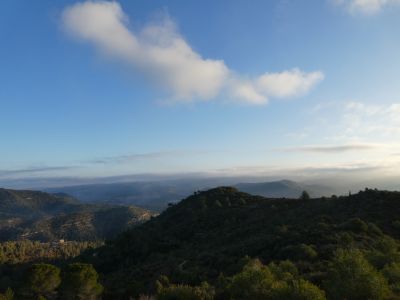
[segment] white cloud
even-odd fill
[[[252,81],[248,80],[233,80],[230,85],[230,96],[234,98],[235,99],[241,100],[249,103],[257,105],[261,104],[265,104],[269,101],[267,96],[260,93],[255,87]]]
[[[71,33],[94,44],[103,51],[110,55],[116,56],[138,68],[153,78],[159,83],[169,88],[177,98],[189,98],[193,97],[205,99],[215,97],[223,85],[228,75],[228,70],[223,61],[203,59],[200,55],[196,53],[176,31],[173,23],[167,19],[161,24],[148,26],[136,35],[127,28],[128,19],[117,2],[95,2],[89,1],[76,4],[66,9],[63,14],[64,25]]]
[[[310,90],[315,84],[321,81],[325,76],[320,72],[305,73],[298,69],[293,69],[293,70],[281,72],[282,73],[266,73],[256,79],[256,86],[259,91],[263,93],[272,97],[290,97],[303,94]]]
[[[213,99],[219,95],[224,94],[247,103],[256,104],[266,104],[269,97],[279,98],[296,96],[306,93],[323,78],[323,74],[319,72],[306,73],[296,69],[279,73],[267,73],[257,78],[249,80],[235,73],[226,66],[223,60],[205,59],[191,47],[179,33],[174,23],[167,17],[157,24],[146,25],[142,30],[135,32],[129,28],[129,20],[117,2],[97,1],[86,1],[66,8],[63,13],[63,25],[71,34],[79,38],[92,43],[101,51],[106,54],[117,58],[137,69],[151,80],[169,90],[176,99],[183,101],[188,101],[196,99]]]
[[[357,13],[361,13],[369,15],[375,14],[379,12],[384,8],[388,6],[393,5],[400,4],[400,0],[335,0],[336,3],[340,5],[344,5],[350,12]]]

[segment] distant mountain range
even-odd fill
[[[319,185],[309,185],[287,180],[255,183],[238,183],[233,181],[238,179],[221,178],[213,179],[193,179],[164,181],[116,183],[106,184],[95,184],[63,187],[47,189],[46,191],[52,193],[65,193],[74,197],[85,203],[103,203],[133,205],[156,211],[161,211],[167,207],[169,202],[177,202],[193,193],[194,191],[205,190],[222,185],[231,185],[242,191],[252,194],[268,197],[285,197],[298,198],[303,190],[307,190],[312,197],[325,196],[331,196],[334,192],[330,188]]]
[[[64,187],[47,189],[46,191],[52,193],[65,193],[71,195],[83,202],[88,203],[106,203],[111,204],[134,205],[156,211],[160,211],[167,207],[167,203],[178,201],[191,194],[196,188],[195,186],[190,186],[178,183],[179,184],[172,184],[168,182],[133,182],[129,183],[94,184]]]
[[[85,241],[107,239],[114,237],[119,233],[136,224],[141,223],[149,219],[153,215],[150,211],[140,208],[132,206],[122,206],[99,204],[82,204],[77,200],[70,196],[63,194],[51,194],[35,191],[20,191],[5,189],[0,189],[0,241],[28,239],[32,240],[49,241],[61,239],[81,241]]]
[[[324,186],[318,185],[313,185],[301,184],[293,181],[287,180],[283,180],[279,181],[268,182],[254,183],[241,183],[234,185],[240,191],[255,195],[274,198],[286,197],[287,198],[298,198],[303,191],[307,191],[312,197],[326,196],[331,195],[334,193],[330,188]]]

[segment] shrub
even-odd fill
[[[368,230],[368,224],[359,218],[353,218],[349,220],[344,224],[343,225],[344,228],[358,233],[363,232],[367,232]]]
[[[326,300],[325,292],[323,291],[315,285],[303,279],[298,280],[294,280],[287,283],[276,289],[273,293],[272,299],[275,300]]]
[[[293,246],[289,246],[283,249],[281,255],[285,258],[286,258],[293,260],[311,260],[315,259],[318,255],[318,254],[312,245],[301,244]]]
[[[284,261],[280,263],[271,263],[268,267],[261,264],[260,260],[253,260],[245,266],[241,272],[233,276],[228,286],[228,299],[248,299],[295,300],[322,300],[326,299],[324,292],[316,286],[306,280],[298,278],[298,271],[294,264],[289,261]]]
[[[269,268],[263,265],[259,260],[255,259],[246,264],[241,272],[233,276],[230,283],[227,288],[228,290],[228,294],[234,299],[260,299],[264,297],[268,297],[270,294],[272,285],[274,282],[274,277],[272,273]]]
[[[374,250],[368,252],[368,259],[377,269],[381,269],[385,266],[392,263],[397,262],[395,263],[400,263],[400,254],[398,250],[398,242],[391,238],[387,236],[383,236],[383,237],[373,243]]]
[[[340,300],[345,299],[359,300],[368,299],[384,299],[389,295],[390,291],[386,280],[377,270],[372,267],[359,250],[347,250],[339,249],[336,253],[324,284],[329,299],[336,299]]]
[[[7,289],[4,293],[0,294],[0,300],[13,300],[14,298],[14,293],[12,289],[11,288],[7,288]]]
[[[214,298],[215,292],[214,288],[204,281],[200,286],[191,287],[193,286],[179,284],[175,285],[176,284],[170,284],[168,280],[167,281],[165,276],[163,279],[159,280],[156,284],[157,288],[157,292],[156,299],[159,300],[211,300]]]
[[[276,279],[286,281],[294,279],[298,277],[298,271],[296,266],[290,261],[286,260],[287,261],[282,261],[278,263],[270,263],[268,266],[271,271]]]
[[[400,263],[392,263],[387,265],[382,269],[382,273],[388,281],[391,289],[395,294],[400,295]]]

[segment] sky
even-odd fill
[[[241,0],[199,1],[92,1],[48,0],[38,1],[4,0],[0,13],[0,181],[27,178],[64,177],[99,177],[138,174],[178,174],[199,173],[219,175],[252,175],[285,177],[358,176],[366,178],[399,175],[400,155],[400,35],[400,0],[298,0],[245,1]]]

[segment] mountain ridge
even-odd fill
[[[68,195],[64,194],[53,195],[39,191],[0,189],[0,241],[28,239],[32,240],[47,241],[62,239],[82,241],[91,241],[110,238],[134,225],[142,223],[151,218],[154,214],[147,210],[133,206],[124,206],[100,204],[84,204]]]
[[[168,203],[174,203],[191,195],[195,191],[212,189],[218,186],[233,186],[251,194],[260,195],[268,197],[288,197],[295,198],[299,197],[302,191],[307,190],[311,196],[327,196],[335,193],[331,189],[321,185],[304,184],[293,181],[287,180],[247,183],[245,182],[237,183],[238,179],[232,178],[221,178],[213,179],[187,179],[168,181],[131,182],[98,184],[73,186],[45,189],[45,191],[52,193],[67,193],[80,200],[87,203],[103,203],[136,205],[148,209],[156,211],[161,211],[168,207]]]

